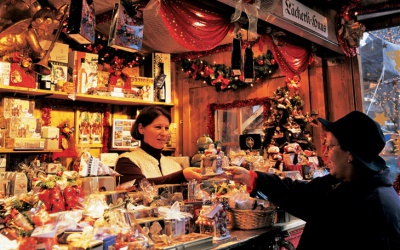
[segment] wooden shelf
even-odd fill
[[[112,152],[124,152],[131,151],[131,148],[109,148],[109,151]],[[163,151],[171,151],[171,152],[175,151],[175,148],[167,147],[166,147],[161,150]]]
[[[5,154],[14,153],[18,154],[27,153],[49,153],[58,152],[62,152],[62,150],[61,149],[57,150],[22,150],[6,149],[0,149],[0,154]]]
[[[158,105],[165,106],[173,106],[173,103],[153,102],[133,99],[125,98],[121,98],[106,96],[91,95],[81,94],[76,94],[74,100],[72,95],[70,95],[64,92],[52,91],[36,89],[22,87],[6,86],[2,85],[0,88],[0,93],[7,93],[14,96],[20,96],[22,95],[26,98],[33,99],[48,98],[65,100],[69,100],[88,102],[97,103],[103,103],[119,105],[140,106]]]

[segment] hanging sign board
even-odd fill
[[[296,23],[313,31],[326,37],[328,36],[327,18],[321,15],[313,10],[302,4],[294,0],[285,0],[282,5],[283,11],[283,16],[288,19]]]

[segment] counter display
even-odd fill
[[[149,186],[142,190],[128,193],[124,190],[99,192],[98,187],[95,183],[90,182],[90,193],[85,193],[76,186],[83,180],[77,174],[72,171],[65,171],[61,177],[56,175],[44,177],[34,183],[42,189],[3,199],[0,204],[1,221],[0,242],[15,247],[6,249],[30,249],[25,247],[29,245],[37,247],[46,245],[50,248],[57,245],[61,249],[101,249],[106,244],[112,244],[117,249],[179,249],[183,247],[187,249],[232,249],[245,246],[265,246],[265,241],[269,244],[281,244],[274,239],[283,239],[284,233],[295,228],[300,228],[304,223],[299,220],[282,223],[271,222],[263,227],[245,230],[239,229],[232,221],[232,209],[228,206],[229,198],[225,196],[216,197],[212,194],[210,200],[187,202],[180,191],[187,191],[178,188]],[[237,207],[237,198],[233,191],[230,197],[235,197],[229,202]],[[65,204],[70,204],[71,199],[74,206],[59,206]],[[75,196],[70,191],[71,187],[75,189]],[[263,209],[258,205],[258,209]]]

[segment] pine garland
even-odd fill
[[[198,59],[193,60],[189,59],[183,59],[181,62],[182,71],[183,71],[192,78],[196,80],[201,80],[205,83],[211,86],[215,86],[216,91],[236,90],[244,87],[253,86],[253,83],[248,83],[244,82],[244,75],[236,76],[232,73],[232,68],[223,64],[212,64],[204,60]],[[272,53],[269,49],[265,54],[258,56],[253,59],[254,65],[254,83],[258,83],[275,72],[278,67],[278,65],[273,57]]]

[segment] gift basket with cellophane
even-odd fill
[[[273,226],[275,222],[276,206],[272,203],[266,200],[255,199],[250,197],[249,194],[242,191],[230,196],[228,202],[230,210],[230,215],[232,222],[233,229],[234,228],[242,229],[246,230],[255,229]]]

